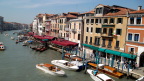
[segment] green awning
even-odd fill
[[[111,54],[120,56],[121,54],[121,52],[110,50],[106,49],[106,51],[104,52]]]
[[[129,54],[125,53],[121,53],[121,56],[132,59],[135,59],[136,57],[136,55]]]
[[[98,51],[105,52],[106,49],[100,48],[99,47]]]
[[[41,41],[48,41],[48,39],[44,39]]]
[[[91,49],[96,50],[98,50],[100,48],[93,46],[92,45]]]
[[[92,45],[84,44],[82,45],[86,47],[92,48]]]

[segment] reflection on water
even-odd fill
[[[54,59],[61,59],[61,55],[60,53],[50,49],[43,52],[37,52],[33,50],[32,50],[27,46],[22,46],[22,43],[15,44],[15,40],[11,40],[10,38],[11,36],[16,37],[18,36],[15,33],[13,36],[13,32],[15,31],[7,31],[6,33],[10,34],[10,36],[4,36],[4,34],[0,34],[0,41],[4,42],[5,46],[6,46],[6,50],[4,51],[0,51],[0,81],[93,81],[88,74],[84,74],[84,71],[78,72],[71,71],[63,69],[66,73],[67,76],[63,77],[52,76],[52,75],[47,74],[40,70],[35,67],[36,64],[41,63],[49,63]],[[121,79],[113,78],[117,81],[133,81],[135,80],[123,78]]]

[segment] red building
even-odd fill
[[[126,41],[125,52],[130,53],[134,55],[137,55],[137,59],[135,60],[134,60],[138,65],[139,67],[143,67],[144,65],[144,9],[140,9],[143,7],[141,6],[139,6],[137,11],[135,11],[129,12],[128,21],[127,32]]]

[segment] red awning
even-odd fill
[[[51,40],[56,37],[48,36],[44,36],[34,35],[35,38],[40,39],[47,39]]]
[[[29,35],[34,35],[34,32],[28,32]]]
[[[79,44],[77,43],[66,40],[62,39],[59,39],[52,41],[52,43],[63,46],[74,46]]]

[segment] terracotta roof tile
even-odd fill
[[[144,9],[140,9],[142,10],[132,11],[129,13],[132,14],[144,13]]]
[[[89,14],[94,14],[94,10],[91,10],[91,11],[83,13],[81,14],[86,14],[91,13]]]
[[[110,16],[123,15],[127,15],[128,12],[132,10],[125,8],[112,8],[115,10],[119,10],[116,12],[110,12],[104,15],[105,16]]]

